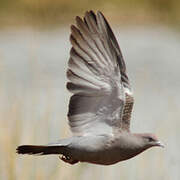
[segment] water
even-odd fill
[[[131,124],[131,130],[134,132],[154,132],[165,145],[166,149],[153,148],[131,160],[107,167],[101,166],[83,164],[79,164],[75,166],[70,166],[60,162],[57,157],[37,157],[19,156],[15,154],[15,149],[18,144],[43,144],[70,135],[66,118],[69,97],[70,95],[65,88],[67,63],[70,49],[69,36],[70,32],[68,28],[61,28],[51,31],[36,31],[32,29],[10,30],[0,32],[0,118],[1,125],[0,130],[0,141],[1,145],[0,156],[0,179],[48,179],[49,177],[55,179],[69,179],[73,177],[77,179],[116,179],[120,178],[129,180],[134,179],[142,180],[147,179],[154,179],[175,180],[180,178],[179,167],[180,169],[180,158],[179,154],[180,144],[178,137],[180,137],[180,115],[179,111],[180,107],[179,99],[180,85],[180,35],[172,30],[162,27],[132,27],[120,28],[116,27],[115,33],[118,38],[126,62],[130,80],[134,90],[135,104]]]

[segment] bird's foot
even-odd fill
[[[58,157],[63,161],[72,165],[79,162],[78,160],[74,160],[68,156],[62,155]]]

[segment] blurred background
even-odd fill
[[[97,180],[108,180],[113,179],[136,180],[180,180],[180,157],[179,153],[180,147],[180,110],[180,42],[180,1],[170,0],[98,0],[53,0],[1,0],[0,5],[0,180],[34,180],[58,179],[67,180],[71,179],[86,180],[90,179]],[[17,155],[15,150],[18,145],[25,144],[45,144],[71,135],[66,115],[70,93],[65,89],[67,63],[69,56],[70,45],[69,41],[70,25],[75,23],[75,15],[83,16],[86,10],[101,10],[110,23],[120,44],[126,62],[129,75],[134,91],[135,103],[132,119],[131,130],[135,132],[154,132],[167,148],[153,148],[130,160],[110,166],[101,166],[81,163],[71,166],[59,160],[57,156],[23,156]]]

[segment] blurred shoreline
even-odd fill
[[[174,27],[179,27],[180,25],[179,21],[180,17],[180,2],[173,0],[170,1],[166,0],[154,0],[150,1],[136,0],[121,0],[117,1],[115,0],[109,1],[105,0],[95,1],[86,1],[80,0],[76,1],[70,0],[67,1],[63,0],[56,0],[52,1],[48,0],[38,0],[40,1],[32,0],[14,0],[13,2],[10,0],[2,0],[0,7],[0,28],[10,28],[13,26],[18,27],[27,26],[31,26],[37,28],[54,28],[60,25],[64,26],[74,21],[74,17],[77,15],[82,17],[86,11],[91,9],[95,11],[99,10],[103,12],[109,21],[115,24],[122,24],[126,25],[130,24],[134,25],[141,24],[163,24]]]

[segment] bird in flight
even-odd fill
[[[148,133],[130,133],[130,121],[134,100],[131,86],[127,75],[126,66],[118,43],[110,26],[102,13],[98,11],[96,15],[93,11],[85,12],[84,18],[76,17],[76,26],[72,25],[70,39],[72,46],[70,53],[70,58],[68,64],[67,77],[69,81],[67,84],[67,89],[73,94],[70,99],[68,117],[69,123],[73,136],[69,138],[59,140],[55,143],[51,143],[47,145],[22,145],[17,148],[17,153],[21,154],[40,155],[47,155],[54,154],[61,155],[60,159],[67,163],[72,164],[80,162],[86,162],[95,164],[108,165],[114,164],[121,161],[129,159],[152,147],[158,146],[163,147],[163,144],[157,139],[155,135]]]

